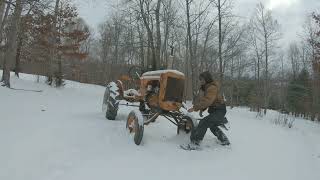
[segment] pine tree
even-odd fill
[[[289,83],[287,95],[287,107],[290,113],[291,112],[292,112],[296,115],[304,115],[305,117],[309,115],[312,109],[311,110],[312,94],[312,89],[310,80],[310,76],[307,70],[303,69],[298,76],[297,79],[294,79]]]
[[[27,61],[40,61],[48,63],[47,64],[48,85],[53,83],[58,87],[64,85],[63,76],[63,62],[66,60],[83,60],[87,57],[88,53],[81,50],[81,45],[90,35],[88,27],[83,22],[83,25],[78,17],[77,9],[71,5],[68,1],[57,1],[61,4],[58,7],[56,16],[51,12],[47,12],[46,10],[38,9],[34,9],[32,13],[26,16],[23,16],[24,22],[24,41],[23,46],[21,49],[21,58]],[[55,25],[55,29],[51,27]]]

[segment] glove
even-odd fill
[[[203,110],[200,110],[199,112],[199,116],[202,117],[203,117]]]

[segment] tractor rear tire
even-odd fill
[[[126,126],[126,128],[129,133],[133,135],[133,138],[136,145],[140,145],[143,137],[144,129],[144,124],[143,117],[140,111],[131,111],[128,116]]]
[[[112,82],[108,84],[104,94],[103,104],[102,106],[102,110],[105,115],[106,119],[111,120],[115,120],[117,115],[120,100],[119,99],[120,94],[119,93],[119,89],[116,83]]]

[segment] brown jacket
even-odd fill
[[[220,88],[219,83],[214,81],[205,85],[205,90],[199,98],[197,102],[196,100],[193,106],[193,107],[195,111],[204,110],[211,106],[213,107],[218,105],[220,104],[224,104],[224,100],[222,96],[220,94]]]

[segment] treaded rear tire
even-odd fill
[[[117,83],[112,82],[108,84],[105,91],[103,101],[102,110],[105,115],[106,119],[111,120],[115,120],[116,118],[119,106],[119,96],[120,96],[118,91],[119,89],[116,84]]]

